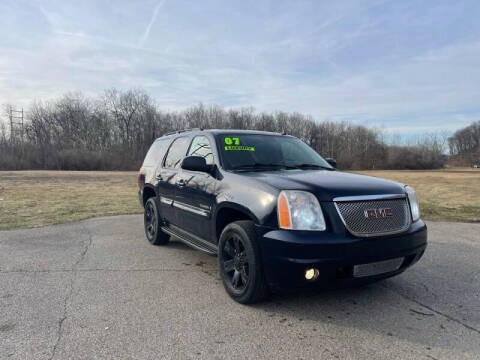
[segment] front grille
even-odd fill
[[[335,201],[338,212],[342,220],[348,231],[354,235],[365,237],[400,233],[408,230],[411,223],[411,217],[408,203],[406,198],[397,198],[395,199],[365,200],[347,201]],[[378,210],[381,212],[388,208],[389,217],[384,217],[380,216],[371,218],[367,217],[366,211],[372,212]]]

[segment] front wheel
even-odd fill
[[[145,204],[144,213],[144,227],[147,239],[151,244],[156,245],[163,245],[167,244],[169,240],[169,236],[161,231],[161,225],[160,218],[157,206],[154,198],[150,197]]]
[[[224,286],[229,295],[236,301],[243,304],[259,302],[268,296],[268,288],[263,271],[261,257],[254,230],[254,225],[252,221],[236,221],[226,226],[220,237],[218,258],[220,275],[223,281]]]

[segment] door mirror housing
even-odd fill
[[[337,167],[337,163],[335,159],[331,158],[327,158],[325,159],[332,167],[336,168]]]
[[[209,173],[211,168],[210,165],[207,165],[205,158],[200,156],[188,156],[183,159],[181,166],[182,169],[186,170],[204,172]]]

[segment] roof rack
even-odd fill
[[[166,133],[161,136],[166,136],[174,134],[183,133],[183,132],[199,130],[199,131],[203,131],[203,128],[188,128],[186,129],[178,130]]]

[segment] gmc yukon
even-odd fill
[[[425,223],[421,220],[418,202],[415,192],[411,187],[388,180],[338,171],[334,159],[326,160],[301,140],[291,136],[258,131],[224,130],[185,130],[159,137],[150,148],[138,175],[139,197],[144,210],[144,226],[147,239],[152,245],[166,245],[172,236],[195,248],[218,256],[219,272],[226,290],[231,297],[241,303],[251,303],[264,299],[272,288],[321,286],[331,284],[350,284],[371,282],[399,274],[421,258],[427,245],[427,231]]]

